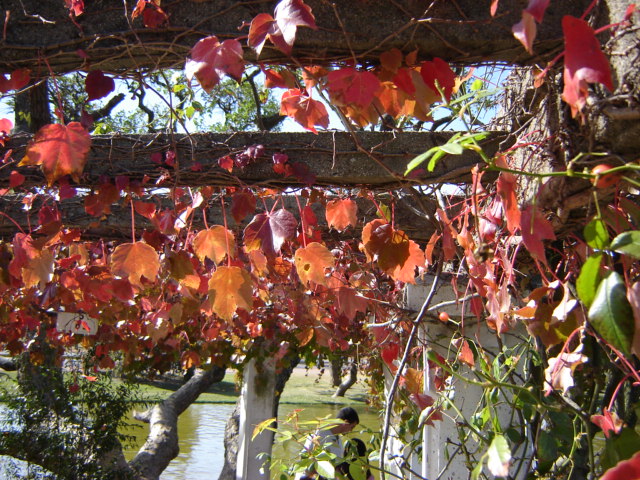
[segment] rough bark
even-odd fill
[[[336,356],[330,359],[332,387],[337,387],[341,384],[342,378],[342,368],[344,364],[344,358],[340,356]]]
[[[358,368],[355,362],[351,362],[347,376],[342,383],[341,382],[336,391],[333,395],[333,397],[343,397],[350,387],[351,388],[357,381],[357,376]]]
[[[43,126],[51,123],[52,119],[49,102],[48,83],[46,79],[31,86],[24,91],[16,95],[15,102],[15,132],[26,132],[35,133]]]
[[[407,179],[403,175],[409,160],[434,146],[444,144],[454,132],[419,133],[413,132],[396,135],[392,132],[358,132],[356,138],[346,132],[324,132],[318,135],[307,133],[248,133],[174,135],[102,135],[92,137],[92,147],[79,186],[90,187],[99,185],[102,176],[113,178],[122,174],[132,181],[145,182],[149,187],[178,186],[253,186],[285,189],[306,186],[310,181],[316,186],[392,188],[417,184],[462,183],[470,181],[469,171],[472,166],[482,161],[479,155],[469,150],[460,155],[444,157],[432,172],[426,172]],[[218,166],[218,159],[239,153],[254,145],[264,145],[264,153],[244,169],[234,168],[232,174]],[[273,172],[272,154],[286,152],[290,164],[301,163],[315,179],[307,176],[303,178],[284,177]],[[17,167],[18,171],[26,177],[24,186],[41,185],[46,182],[38,167]],[[22,159],[30,137],[22,135],[12,138],[7,144],[7,148],[13,149],[13,159]],[[505,135],[495,131],[489,138],[481,143],[489,156],[494,154]],[[174,167],[153,162],[152,155],[157,152],[163,153],[169,150],[176,151],[176,163]],[[8,188],[11,168],[0,170],[0,187]]]
[[[56,73],[97,68],[107,71],[144,70],[162,67],[182,68],[192,46],[200,39],[213,33],[221,40],[247,36],[247,28],[239,28],[259,13],[273,14],[275,1],[244,2],[233,0],[163,2],[162,7],[170,18],[168,26],[152,29],[143,26],[141,17],[130,20],[136,1],[105,0],[85,2],[84,14],[73,20],[62,2],[44,2],[37,0],[4,0],[3,11],[10,11],[0,56],[0,74],[24,67],[32,69],[36,76],[48,76],[51,70]],[[590,2],[586,0],[567,0],[552,3],[539,29],[533,55],[528,54],[512,35],[511,27],[519,21],[526,2],[519,0],[501,0],[497,16],[491,18],[488,4],[470,0],[437,0],[432,2],[360,1],[341,0],[336,2],[307,0],[315,16],[318,29],[299,28],[292,55],[303,63],[330,63],[355,57],[364,62],[377,61],[381,52],[397,47],[407,53],[417,49],[419,58],[429,59],[435,56],[451,61],[469,63],[487,60],[507,62],[543,62],[554,56],[562,44],[561,19],[564,14],[579,16]],[[289,62],[289,58],[268,44],[258,59],[264,63]],[[246,48],[245,59],[256,62],[255,51]],[[127,16],[122,5],[127,4]],[[47,63],[38,61],[46,57]]]
[[[150,425],[150,431],[146,442],[129,464],[139,480],[157,480],[172,459],[179,454],[177,423],[179,415],[195,401],[201,393],[214,383],[221,381],[224,376],[225,368],[213,366],[206,371],[200,370],[185,384],[168,398],[144,413],[136,416],[139,420],[147,421]]]

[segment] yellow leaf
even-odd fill
[[[212,302],[212,310],[220,317],[230,322],[238,307],[251,312],[253,304],[253,283],[249,272],[239,267],[233,266],[231,267],[219,267],[214,273],[209,281],[209,295]]]
[[[218,225],[199,232],[193,240],[193,249],[200,261],[204,261],[205,257],[209,258],[217,264],[221,262],[225,256],[234,257],[236,248],[234,235],[222,226]]]

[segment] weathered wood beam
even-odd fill
[[[219,39],[240,38],[243,42],[249,29],[240,27],[259,13],[273,13],[275,1],[198,0],[163,1],[162,7],[169,16],[169,26],[156,29],[145,28],[140,18],[130,20],[137,0],[94,0],[85,2],[85,12],[73,22],[63,1],[19,0],[4,0],[2,11],[10,12],[4,25],[6,34],[0,41],[0,74],[22,67],[31,68],[36,76],[97,68],[113,72],[153,69],[161,67],[182,68],[192,46],[201,38],[215,33]],[[551,58],[562,45],[561,18],[566,14],[580,16],[591,0],[566,0],[550,3],[533,48],[537,55],[530,55],[514,38],[510,28],[520,20],[525,0],[501,0],[496,17],[490,17],[489,3],[475,0],[437,0],[432,2],[381,0],[307,0],[316,18],[318,30],[299,28],[292,56],[303,63],[331,63],[356,57],[360,62],[376,62],[383,51],[396,47],[407,53],[417,49],[419,59],[439,57],[451,62],[470,63],[485,61],[517,63],[543,62]],[[288,63],[292,60],[267,44],[259,59],[264,62]],[[244,57],[251,62],[258,60],[253,51],[247,48]]]
[[[109,206],[110,213],[97,216],[90,215],[85,208],[85,196],[81,193],[77,196],[56,202],[62,225],[66,228],[82,230],[82,238],[86,240],[99,239],[108,240],[131,241],[133,221],[138,239],[147,228],[155,228],[150,220],[138,214],[132,215],[130,204],[124,196]],[[426,242],[434,232],[436,223],[432,221],[436,208],[435,198],[431,198],[408,189],[404,194],[397,195],[394,211],[394,219],[398,228],[404,231],[415,241]],[[37,236],[45,234],[39,224],[38,213],[43,206],[52,204],[45,195],[36,196],[28,210],[24,208],[24,195],[6,195],[0,197],[0,239],[12,239],[17,232],[31,233]],[[231,214],[231,196],[224,196],[225,215],[223,215],[220,199],[216,196],[209,199],[205,205],[206,209],[196,209],[187,220],[188,228],[197,231],[213,225],[224,225],[236,232],[241,232],[252,219],[254,214],[248,215],[242,222],[236,223]],[[319,203],[310,204],[318,220],[319,225],[325,232],[325,238],[337,241],[360,236],[362,225],[378,217],[378,208],[370,199],[359,197],[354,199],[358,206],[359,229],[350,228],[342,233],[328,229],[324,207]],[[299,219],[299,200],[292,195],[284,195],[280,197],[268,197],[259,202],[255,214],[270,210],[277,201],[277,208],[285,208]],[[173,210],[175,206],[163,191],[139,199],[145,202],[155,202],[158,211]],[[390,205],[391,196],[382,194],[376,199],[379,204]],[[206,223],[203,217],[206,211]]]
[[[91,187],[99,185],[102,176],[113,177],[123,175],[151,186],[252,186],[284,189],[307,186],[310,180],[317,186],[348,188],[388,189],[420,184],[463,183],[471,181],[470,168],[483,161],[478,154],[469,150],[458,156],[446,155],[437,165],[433,172],[417,171],[408,178],[403,175],[409,160],[434,146],[444,144],[455,132],[424,133],[420,132],[358,132],[354,135],[344,132],[324,132],[317,135],[309,133],[263,133],[240,132],[227,134],[209,134],[179,135],[151,134],[136,136],[120,135],[92,136],[92,148],[78,186]],[[242,170],[236,166],[231,173],[219,167],[218,160],[227,155],[233,156],[244,151],[251,145],[263,145],[264,153]],[[287,153],[290,164],[297,163],[303,164],[314,178],[285,177],[274,172],[272,156],[276,153]],[[26,177],[25,186],[42,185],[46,182],[39,167],[15,167]],[[504,132],[494,132],[480,144],[488,155],[492,156],[506,137]],[[13,159],[21,160],[30,136],[17,135],[8,142],[7,147],[13,149]],[[152,156],[156,152],[166,152],[170,150],[176,153],[175,166],[155,163]],[[11,168],[4,167],[0,172],[0,188],[8,187]]]

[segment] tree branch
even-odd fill
[[[214,366],[209,369],[197,371],[193,377],[168,398],[144,413],[134,415],[137,419],[148,422],[150,426],[150,431],[146,442],[129,464],[134,471],[139,475],[140,480],[157,480],[172,459],[179,454],[177,423],[179,415],[195,401],[208,387],[224,378],[225,368]]]

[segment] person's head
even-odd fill
[[[336,416],[339,419],[345,422],[332,428],[331,432],[335,434],[342,433],[347,433],[353,430],[359,422],[359,417],[356,411],[351,407],[345,407],[340,410]]]

